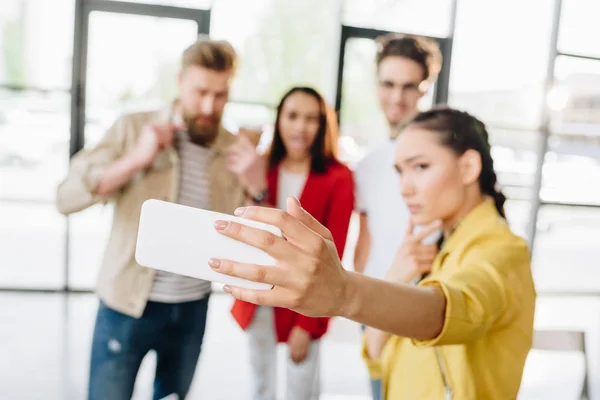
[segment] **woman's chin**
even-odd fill
[[[424,214],[416,213],[411,215],[411,219],[413,224],[416,225],[427,225],[435,220],[436,219],[432,216],[426,215]]]
[[[302,161],[306,159],[309,155],[308,151],[304,148],[288,148],[287,151],[287,156],[290,160],[297,161]]]

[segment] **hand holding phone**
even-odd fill
[[[211,258],[227,259],[248,264],[274,265],[276,261],[262,250],[219,234],[214,230],[214,222],[218,220],[233,221],[256,228],[265,230],[282,237],[280,229],[270,225],[233,216],[153,199],[147,201],[142,205],[135,257],[137,263],[146,267],[228,285],[257,290],[270,290],[272,286],[222,274],[209,267],[207,262]]]

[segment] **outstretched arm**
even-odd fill
[[[283,232],[286,239],[271,237],[269,233],[231,222],[220,221],[216,225],[217,230],[225,235],[262,249],[279,261],[279,266],[272,267],[240,264],[226,260],[211,260],[211,266],[223,273],[248,279],[273,284],[274,288],[269,291],[256,291],[225,287],[234,297],[251,303],[289,308],[309,316],[341,316],[397,335],[421,339],[435,338],[442,329],[445,315],[446,299],[439,286],[415,287],[382,281],[344,270],[328,230],[316,221],[302,209],[294,198],[288,201],[288,213],[280,210],[252,207],[237,211],[238,215],[278,226]]]

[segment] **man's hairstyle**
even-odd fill
[[[378,46],[376,58],[376,64],[378,68],[383,60],[388,57],[401,57],[409,59],[419,64],[423,69],[423,81],[434,82],[439,74],[442,64],[442,57],[439,46],[434,40],[422,37],[392,33],[388,33],[377,38],[377,44]]]
[[[205,36],[200,36],[197,40],[184,51],[181,64],[183,69],[190,66],[197,66],[217,71],[234,71],[237,63],[237,56],[235,50],[229,42],[222,40],[212,40]]]

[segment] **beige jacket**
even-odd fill
[[[108,198],[93,195],[105,168],[131,150],[135,145],[143,126],[149,122],[169,121],[171,114],[171,108],[162,111],[131,114],[119,118],[95,148],[81,151],[73,157],[67,178],[58,186],[56,204],[59,212],[66,215],[83,210],[95,204],[110,202],[114,204],[114,214],[112,228],[98,280],[97,289],[100,298],[110,307],[127,315],[138,318],[142,315],[153,285],[155,271],[138,265],[134,258],[141,206],[144,201],[151,198],[177,202],[180,169],[178,154],[172,146],[159,154],[150,168],[140,172],[116,194]],[[236,178],[226,167],[226,149],[234,142],[236,137],[222,128],[212,150],[209,172],[213,211],[231,213],[244,202],[243,191]]]

